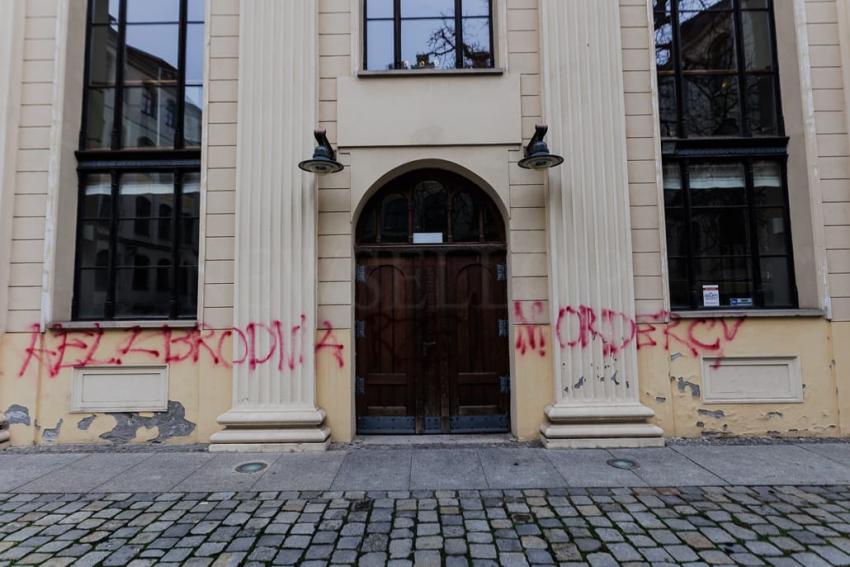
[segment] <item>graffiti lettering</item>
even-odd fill
[[[544,357],[546,353],[546,339],[542,327],[531,322],[524,312],[523,306],[521,301],[514,302],[514,309],[515,321],[518,326],[516,333],[515,349],[523,356],[527,352],[537,352],[539,356]],[[532,306],[532,320],[537,320],[543,315],[544,305],[542,301],[535,301]]]
[[[251,322],[242,328],[214,329],[204,324],[188,329],[173,328],[166,325],[151,329],[136,327],[119,331],[123,336],[109,347],[103,342],[104,329],[96,323],[93,330],[68,329],[57,323],[42,334],[37,324],[33,325],[18,376],[23,377],[30,369],[42,366],[50,377],[56,377],[63,369],[126,364],[130,361],[141,361],[168,364],[205,362],[213,366],[229,367],[245,364],[251,372],[262,366],[273,366],[280,372],[293,371],[304,364],[306,317],[302,315],[296,325],[285,325],[280,320],[267,323]],[[328,349],[338,369],[345,367],[344,346],[336,337],[332,325],[326,321],[323,326],[322,334],[314,346],[316,354]],[[227,340],[233,338],[232,353],[227,347]]]
[[[605,308],[599,310],[585,305],[569,306],[559,308],[554,325],[555,339],[562,350],[588,348],[595,344],[600,345],[603,356],[615,356],[632,344],[638,349],[659,347],[669,352],[680,350],[693,357],[708,354],[717,356],[716,366],[722,360],[724,348],[736,339],[745,319],[739,318],[729,320],[712,318],[682,319],[674,313],[664,310],[652,314],[640,315],[634,319],[625,313]],[[545,357],[545,341],[541,324],[528,324],[531,317],[538,321],[540,313],[526,315],[523,301],[514,301],[514,313],[517,326],[515,348],[518,354],[534,353]],[[542,302],[535,302],[533,309],[543,309]]]

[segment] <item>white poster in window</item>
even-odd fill
[[[436,233],[428,233],[414,232],[413,237],[413,244],[438,244],[443,243],[443,233],[438,232]]]
[[[703,285],[703,307],[719,307],[720,305],[719,285],[715,284],[711,284],[707,285]]]

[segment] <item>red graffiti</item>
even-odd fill
[[[518,327],[516,333],[515,349],[523,356],[527,352],[537,352],[539,356],[544,357],[546,353],[546,340],[543,328],[539,325],[531,323],[524,313],[523,305],[521,301],[514,301],[514,307],[515,323]],[[532,305],[532,320],[539,320],[543,315],[544,309],[544,305],[542,301],[535,301]]]
[[[318,353],[322,350],[326,349],[330,349],[338,368],[344,368],[345,362],[343,353],[344,345],[337,342],[337,340],[332,327],[328,321],[324,321],[324,325],[325,329],[315,347],[315,352]]]
[[[730,320],[713,318],[683,319],[670,311],[663,310],[656,313],[639,316],[637,349],[659,346],[668,352],[675,349],[681,349],[694,358],[705,354],[715,354],[717,358],[712,365],[718,367],[722,363],[724,346],[734,341],[745,321],[743,317]]]
[[[59,324],[53,325],[43,334],[37,324],[31,327],[29,343],[25,350],[18,376],[23,377],[31,367],[42,366],[50,377],[56,377],[63,369],[124,364],[141,360],[167,364],[207,362],[213,366],[229,367],[245,364],[252,371],[262,366],[272,365],[280,372],[292,371],[304,364],[306,318],[303,314],[296,325],[284,325],[280,320],[267,323],[252,322],[241,328],[236,327],[218,330],[202,325],[187,329],[173,328],[166,325],[151,329],[136,327],[119,331],[125,335],[117,344],[107,347],[103,343],[104,329],[96,323],[93,330],[68,329]],[[345,367],[344,345],[337,340],[332,325],[325,321],[321,337],[315,345],[315,353],[328,348],[338,368]],[[233,338],[232,353],[227,347],[227,338]]]
[[[598,310],[586,305],[560,307],[558,311],[554,327],[556,340],[561,349],[583,349],[599,343],[603,356],[615,356],[633,343],[637,349],[660,347],[666,351],[679,350],[693,357],[708,354],[718,356],[715,365],[719,365],[723,357],[724,347],[735,340],[746,318],[725,319],[711,318],[683,319],[674,313],[664,310],[652,314],[640,315],[634,319],[625,313],[605,308]],[[545,345],[540,342],[544,338],[540,313],[525,314],[523,302],[517,300],[514,304],[514,318],[517,326],[515,348],[518,354],[536,353],[545,357]],[[534,308],[543,311],[543,302],[534,302]],[[532,315],[536,322],[528,323]]]

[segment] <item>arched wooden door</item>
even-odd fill
[[[492,201],[480,188],[461,176],[438,170],[420,170],[401,176],[377,192],[364,209],[356,230],[356,308],[355,321],[357,429],[359,433],[400,433],[500,432],[509,430],[509,377],[505,227]]]

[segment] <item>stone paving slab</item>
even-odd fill
[[[607,450],[596,449],[554,450],[544,454],[550,460],[569,486],[604,487],[646,486],[646,482],[633,471],[614,468],[606,464],[615,457]]]
[[[491,449],[481,449],[479,453],[489,487],[494,488],[540,488],[565,486],[565,481],[546,456],[544,449],[526,448],[493,448]]]
[[[406,449],[364,449],[349,453],[344,460],[332,485],[334,489],[349,490],[405,490],[409,488],[412,457],[411,451]]]
[[[723,479],[681,454],[670,448],[648,448],[644,449],[613,449],[609,451],[616,459],[627,459],[637,462],[638,466],[633,472],[649,486],[706,486],[727,484]]]
[[[731,484],[746,485],[850,483],[850,468],[800,447],[791,445],[715,446],[673,446],[675,450],[703,468],[722,478]]]
[[[264,453],[257,454],[231,453],[220,454],[220,452],[204,463],[204,465],[180,482],[173,490],[178,491],[200,492],[213,491],[230,491],[249,490],[278,459],[287,455]],[[263,463],[268,468],[252,473],[240,473],[235,471],[236,466],[250,462]]]
[[[838,463],[842,465],[850,467],[850,443],[802,443],[794,445]]]
[[[173,564],[196,565],[406,566],[587,565],[705,565],[714,564],[814,566],[850,564],[850,485],[829,486],[633,488],[586,488],[386,491],[212,492],[46,494],[0,493],[0,565],[133,565]]]
[[[99,492],[166,492],[207,464],[215,457],[210,453],[163,453],[153,455],[97,486],[95,490]]]
[[[0,491],[9,491],[28,483],[53,471],[59,469],[85,457],[85,454],[73,453],[64,453],[62,454],[29,454],[25,455],[9,454],[0,455]]]
[[[253,490],[329,490],[345,457],[345,453],[340,451],[324,453],[297,453],[282,455],[257,481],[253,486]]]
[[[132,467],[153,456],[152,454],[112,454],[102,453],[88,455],[38,478],[28,483],[17,487],[15,491],[42,493],[40,492],[58,493],[91,491],[98,486],[123,473]]]
[[[438,449],[430,451],[414,451],[412,455],[412,464],[410,488],[414,490],[421,489],[464,489],[489,488],[478,450],[471,449]]]

